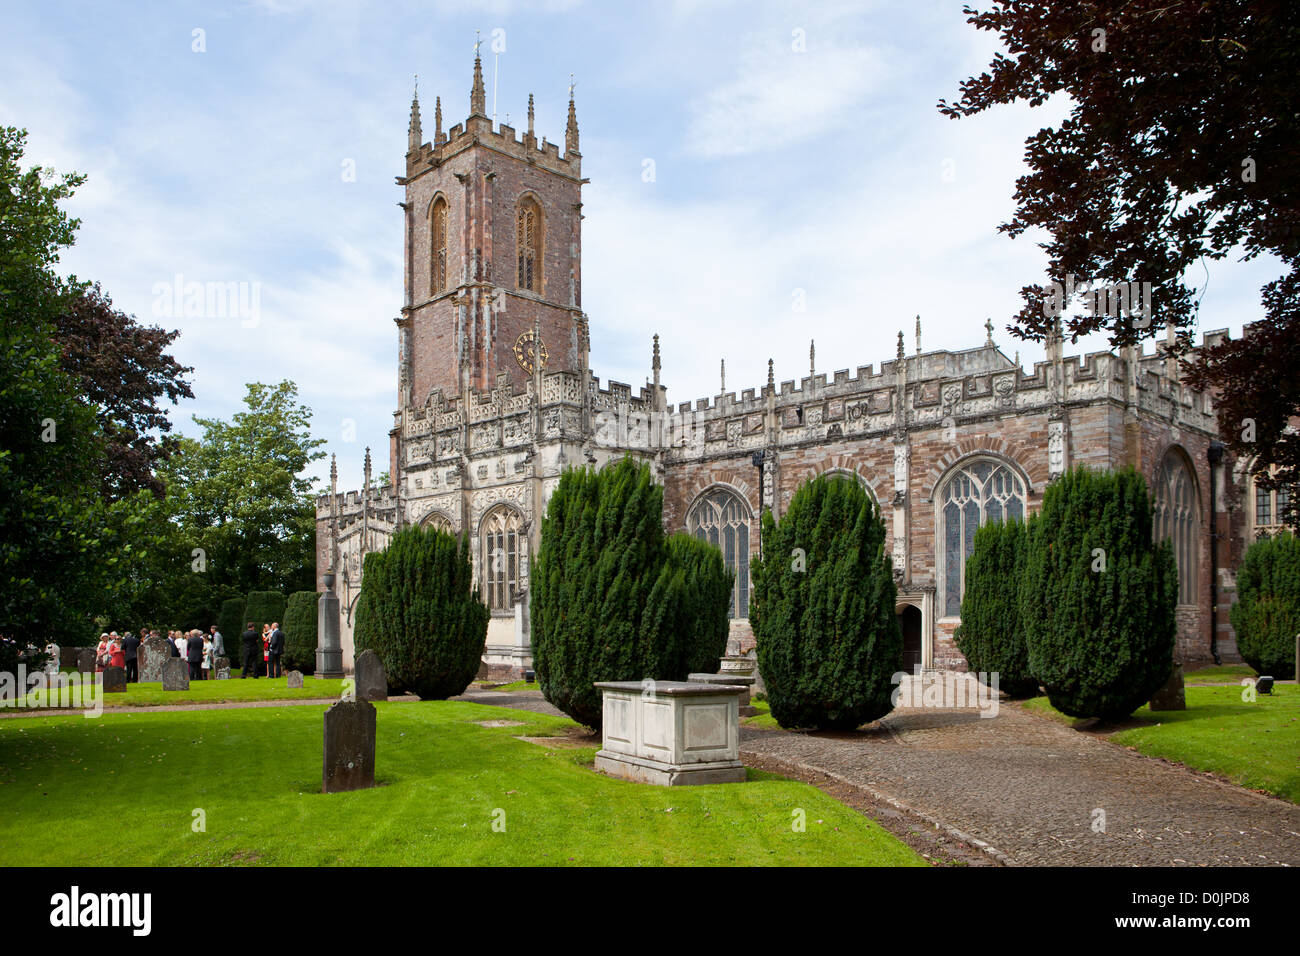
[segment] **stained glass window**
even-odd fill
[[[699,499],[688,514],[686,524],[689,533],[720,548],[725,565],[736,573],[728,615],[731,618],[748,618],[750,509],[740,496],[724,488],[715,488]]]
[[[515,595],[518,589],[518,574],[521,520],[518,512],[504,506],[500,506],[487,513],[482,524],[482,574],[488,607],[495,612],[513,609]]]
[[[938,538],[942,543],[942,568],[940,577],[943,587],[943,596],[940,605],[944,616],[959,617],[964,587],[964,570],[966,561],[973,551],[975,531],[987,521],[1024,520],[1027,490],[1022,479],[1007,466],[995,461],[979,459],[966,464],[949,478],[938,497],[941,528]]]

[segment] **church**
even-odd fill
[[[749,564],[759,545],[759,514],[770,509],[778,519],[803,480],[836,472],[857,480],[879,506],[890,536],[906,669],[964,669],[953,636],[959,621],[965,569],[976,528],[985,521],[1020,518],[1040,508],[1045,487],[1070,466],[1137,467],[1152,489],[1158,537],[1172,539],[1179,571],[1177,657],[1186,663],[1240,660],[1228,619],[1236,567],[1248,541],[1275,528],[1279,493],[1260,490],[1220,446],[1211,398],[1182,385],[1177,362],[1160,347],[1065,356],[1059,332],[1047,341],[1046,359],[1027,371],[994,344],[990,322],[984,342],[923,352],[919,317],[911,350],[900,330],[896,353],[879,364],[819,373],[811,348],[807,378],[776,382],[770,361],[766,382],[670,406],[661,376],[658,337],[647,343],[650,382],[639,389],[593,376],[581,292],[582,157],[572,89],[562,147],[535,134],[531,96],[525,132],[487,116],[481,60],[475,56],[469,117],[444,130],[440,98],[435,102],[433,139],[425,142],[418,98],[412,102],[403,187],[405,294],[397,329],[397,402],[390,434],[388,484],[374,485],[368,449],[361,491],[338,492],[337,470],[316,505],[318,591],[331,571],[339,604],[344,668],[351,671],[353,620],[365,553],[384,549],[390,535],[407,524],[430,525],[470,536],[476,577],[491,615],[481,675],[514,678],[532,666],[527,608],[530,568],[548,498],[566,467],[603,465],[629,455],[647,461],[665,490],[665,532],[684,530],[717,544],[735,575],[728,654],[753,657]],[[1227,331],[1205,332],[1202,345],[1217,342]]]

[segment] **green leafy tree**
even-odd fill
[[[1069,716],[1121,719],[1143,704],[1165,683],[1171,673],[1176,634],[1177,569],[1169,542],[1152,543],[1152,508],[1144,478],[1131,468],[1100,473],[1078,465],[1048,485],[1031,538],[1020,593],[1020,616],[1026,635],[1030,673],[1042,683],[1053,706]]]
[[[958,648],[965,657],[971,671],[998,674],[999,688],[1012,697],[1032,697],[1038,690],[1038,681],[1030,675],[1024,629],[1020,622],[1019,591],[1027,553],[1029,533],[1025,522],[1013,521],[987,523],[976,531],[972,553],[966,564],[964,596],[961,607],[961,623],[954,635]],[[1036,515],[1029,518],[1031,526],[1036,520]]]
[[[95,414],[78,390],[78,381],[63,368],[57,337],[58,317],[82,287],[74,280],[63,281],[55,272],[60,250],[72,244],[78,224],[60,206],[85,179],[73,173],[54,178],[41,168],[21,169],[25,132],[6,126],[0,129],[0,529],[0,636],[42,646],[51,639],[62,645],[84,644],[94,638],[93,617],[103,616],[126,581],[140,541],[148,538],[149,524],[142,514],[143,504],[135,497],[109,502],[99,494],[98,455],[103,436]]]
[[[678,668],[686,662],[650,652],[662,639],[662,632],[642,625],[651,594],[660,578],[667,555],[662,522],[663,488],[655,484],[647,464],[626,458],[597,472],[587,468],[566,470],[548,503],[537,558],[532,567],[531,617],[534,661],[539,684],[546,699],[583,725],[599,729],[602,719],[602,694],[593,686],[596,682],[683,678],[680,671],[656,671],[658,666]]]
[[[412,692],[426,700],[439,700],[461,694],[477,674],[485,644],[489,614],[474,583],[468,542],[436,529],[410,526],[394,534],[385,550],[365,555],[363,583],[354,625],[354,644],[357,654],[369,647],[381,658],[391,685]]]
[[[284,662],[286,670],[298,670],[305,674],[314,674],[316,660],[319,593],[314,591],[301,591],[291,594],[286,605],[283,626],[286,644]]]
[[[177,453],[160,466],[177,534],[177,546],[186,554],[199,547],[205,555],[204,581],[209,589],[237,593],[274,589],[282,592],[311,589],[315,582],[315,511],[310,480],[304,475],[309,464],[325,455],[317,449],[324,441],[310,437],[311,410],[297,402],[297,388],[286,380],[275,387],[253,382],[246,388],[245,409],[228,421],[208,418],[194,419],[205,431],[200,439],[181,438]],[[188,559],[179,569],[185,574],[192,573]]]
[[[756,638],[759,669],[766,684],[771,713],[781,726],[854,729],[891,711],[894,677],[902,665],[903,642],[895,611],[896,593],[891,560],[884,550],[885,528],[877,507],[857,482],[835,475],[821,475],[802,484],[779,523],[765,512],[761,526],[762,558],[753,563],[754,586],[750,618]]]
[[[1274,536],[1257,540],[1247,550],[1237,574],[1238,597],[1230,612],[1230,619],[1236,634],[1238,649],[1242,656],[1257,672],[1280,679],[1295,679],[1295,641],[1300,629],[1300,539],[1287,530]]]

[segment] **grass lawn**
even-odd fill
[[[761,701],[751,698],[750,704],[760,712],[756,715],[748,718],[742,718],[741,723],[747,726],[765,728],[780,729],[780,724],[771,716],[769,703],[765,700]]]
[[[1184,683],[1230,683],[1239,684],[1243,677],[1253,678],[1257,676],[1255,670],[1249,666],[1244,664],[1212,666],[1193,670],[1184,670]]]
[[[345,794],[320,794],[322,706],[106,714],[96,720],[67,714],[0,720],[0,865],[635,865],[926,865],[917,854],[869,819],[805,784],[753,771],[745,784],[661,788],[608,778],[592,771],[595,747],[540,746],[514,737],[559,735],[575,725],[566,719],[462,702],[395,702],[378,703],[377,788]],[[793,832],[792,812],[806,812],[806,832]],[[205,811],[206,832],[193,832],[195,808]],[[475,721],[523,721],[523,726],[483,727]],[[109,819],[134,821],[105,835]]]
[[[1278,684],[1271,695],[1259,695],[1255,704],[1242,701],[1242,686],[1186,687],[1187,710],[1151,712],[1145,705],[1132,716],[1141,725],[1115,731],[1109,739],[1148,755],[1176,761],[1195,769],[1219,774],[1243,786],[1265,791],[1300,804],[1300,687],[1293,684]],[[1044,696],[1025,702],[1026,707],[1073,724],[1077,722],[1055,710]]]
[[[535,681],[532,682],[521,680],[491,687],[488,689],[504,692],[511,692],[527,690],[530,691],[537,691],[541,689],[539,683]]]
[[[271,678],[192,681],[188,691],[163,691],[160,682],[128,684],[126,693],[103,694],[104,707],[125,706],[146,707],[169,704],[235,702],[305,699],[338,698],[342,695],[343,680],[338,679],[321,679],[305,676],[303,689],[288,689],[286,678]]]

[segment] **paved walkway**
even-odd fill
[[[995,718],[982,718],[973,710],[900,709],[865,730],[848,733],[797,733],[741,728],[741,758],[761,759],[823,773],[863,788],[993,847],[1002,862],[1025,865],[1300,865],[1300,806],[1240,788],[1167,762],[1150,758],[1006,703]],[[1105,831],[1093,832],[1098,810],[1104,811]]]

